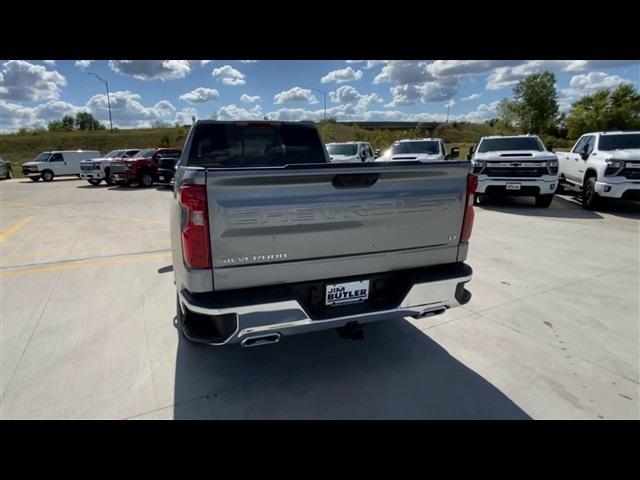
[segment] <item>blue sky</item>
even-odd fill
[[[512,86],[527,74],[550,70],[556,74],[561,110],[568,109],[572,101],[599,88],[631,83],[640,89],[640,61],[560,60],[485,60],[363,61],[356,60],[314,61],[244,61],[118,60],[114,61],[38,60],[0,60],[0,132],[10,132],[25,127],[46,126],[47,122],[80,111],[89,111],[101,121],[108,122],[105,86],[87,72],[93,72],[108,81],[114,126],[121,128],[151,127],[156,121],[190,123],[192,118],[247,119],[320,120],[323,116],[323,96],[317,89],[327,92],[327,114],[343,121],[386,120],[444,120],[450,104],[450,120],[483,121],[494,117],[497,101],[512,96]]]

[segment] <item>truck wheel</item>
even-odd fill
[[[52,181],[54,177],[54,176],[53,172],[49,170],[44,170],[46,171],[43,171],[41,176],[42,176],[43,181],[48,182]]]
[[[12,169],[10,168],[8,168],[6,176],[6,179],[10,179],[13,178],[12,171]]]
[[[153,182],[153,176],[148,172],[143,172],[141,176],[140,175],[139,183],[141,187],[148,187],[152,186]]]
[[[88,181],[91,185],[96,186],[97,186],[101,183],[101,179],[89,179]]]
[[[30,177],[29,177],[32,181],[37,182],[39,179],[40,181],[40,176],[32,176]]]
[[[548,208],[551,204],[553,200],[553,194],[548,194],[550,195],[540,195],[535,197],[535,206],[539,208]]]
[[[112,178],[111,175],[110,170],[111,169],[107,168],[105,170],[105,181],[108,186],[112,186],[116,184],[115,183]]]
[[[598,207],[600,203],[600,196],[596,193],[595,188],[596,177],[589,177],[585,182],[583,188],[582,201],[582,205],[584,209],[592,210]]]

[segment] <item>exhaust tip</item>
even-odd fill
[[[270,334],[259,336],[255,336],[244,339],[241,343],[241,347],[251,347],[269,344],[278,343],[282,335],[278,333],[270,333]]]
[[[425,311],[417,315],[416,315],[412,317],[418,319],[423,318],[431,317],[433,316],[440,315],[446,312],[447,308],[445,307],[441,307],[441,308],[430,310]]]

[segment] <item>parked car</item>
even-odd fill
[[[375,156],[371,144],[367,142],[345,142],[343,143],[328,143],[326,146],[328,152],[332,163],[355,162],[360,162],[375,161]]]
[[[116,159],[131,158],[141,150],[139,147],[134,149],[122,149],[114,150],[106,154],[104,157],[81,161],[80,166],[81,170],[80,177],[86,180],[92,185],[97,186],[104,180],[108,185],[113,185],[114,183],[111,177],[111,163]]]
[[[151,148],[142,150],[133,157],[125,159],[114,160],[111,165],[111,172],[113,181],[121,185],[126,185],[137,184],[141,187],[148,187],[157,181],[159,159],[164,156],[175,155],[180,155],[181,150],[174,148]]]
[[[33,161],[22,164],[22,174],[37,182],[41,178],[45,181],[52,181],[55,177],[64,176],[81,176],[80,161],[100,157],[100,152],[96,150],[67,150],[65,151],[48,151],[40,153]]]
[[[174,199],[170,208],[170,229],[179,331],[189,340],[214,345],[237,343],[247,347],[277,342],[282,336],[338,327],[346,337],[358,338],[362,325],[373,321],[437,315],[468,302],[472,294],[465,287],[473,272],[465,263],[474,216],[473,199],[477,177],[471,175],[469,162],[331,163],[315,125],[301,122],[228,122],[196,121],[189,134],[175,177]]]
[[[551,152],[547,151],[541,140],[536,135],[517,135],[515,136],[492,136],[482,137],[476,150],[472,147],[470,154],[474,174],[478,175],[478,188],[476,194],[476,202],[480,202],[487,195],[530,196],[534,197],[536,207],[547,208],[552,202],[554,193],[558,184],[558,157]]]
[[[10,162],[0,157],[0,176],[6,179],[11,179],[13,175],[12,174],[12,166]]]
[[[174,177],[177,162],[179,161],[181,154],[179,150],[178,152],[169,153],[163,155],[159,158],[158,163],[157,179],[158,183],[165,185],[170,185]]]
[[[390,148],[381,156],[376,160],[381,161],[433,161],[453,159],[459,156],[459,148],[452,148],[450,154],[446,153],[445,145],[443,140],[439,138],[420,138],[418,139],[405,139],[394,142]]]
[[[557,152],[559,164],[560,183],[569,184],[582,190],[582,205],[588,209],[597,208],[604,198],[612,198],[630,200],[640,200],[640,131],[613,131],[588,133],[579,138],[570,152]]]

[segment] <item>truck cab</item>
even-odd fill
[[[353,162],[370,162],[375,160],[375,155],[371,144],[367,142],[356,142],[330,143],[325,145],[330,156],[330,160],[332,163]]]
[[[478,186],[476,194],[476,204],[487,195],[530,196],[535,198],[535,206],[545,208],[550,206],[553,196],[558,184],[558,157],[547,150],[542,141],[536,135],[517,135],[515,136],[488,136],[481,139],[476,149],[470,149],[470,155],[474,174],[478,175]]]
[[[558,152],[560,182],[582,190],[582,206],[587,209],[595,209],[605,197],[628,200],[640,200],[640,131],[612,131],[586,133],[580,137],[569,152]]]
[[[459,153],[459,148],[453,148],[450,154],[446,153],[445,145],[443,140],[439,138],[419,138],[415,139],[405,139],[394,142],[389,150],[377,160],[380,161],[442,161],[458,157]]]

